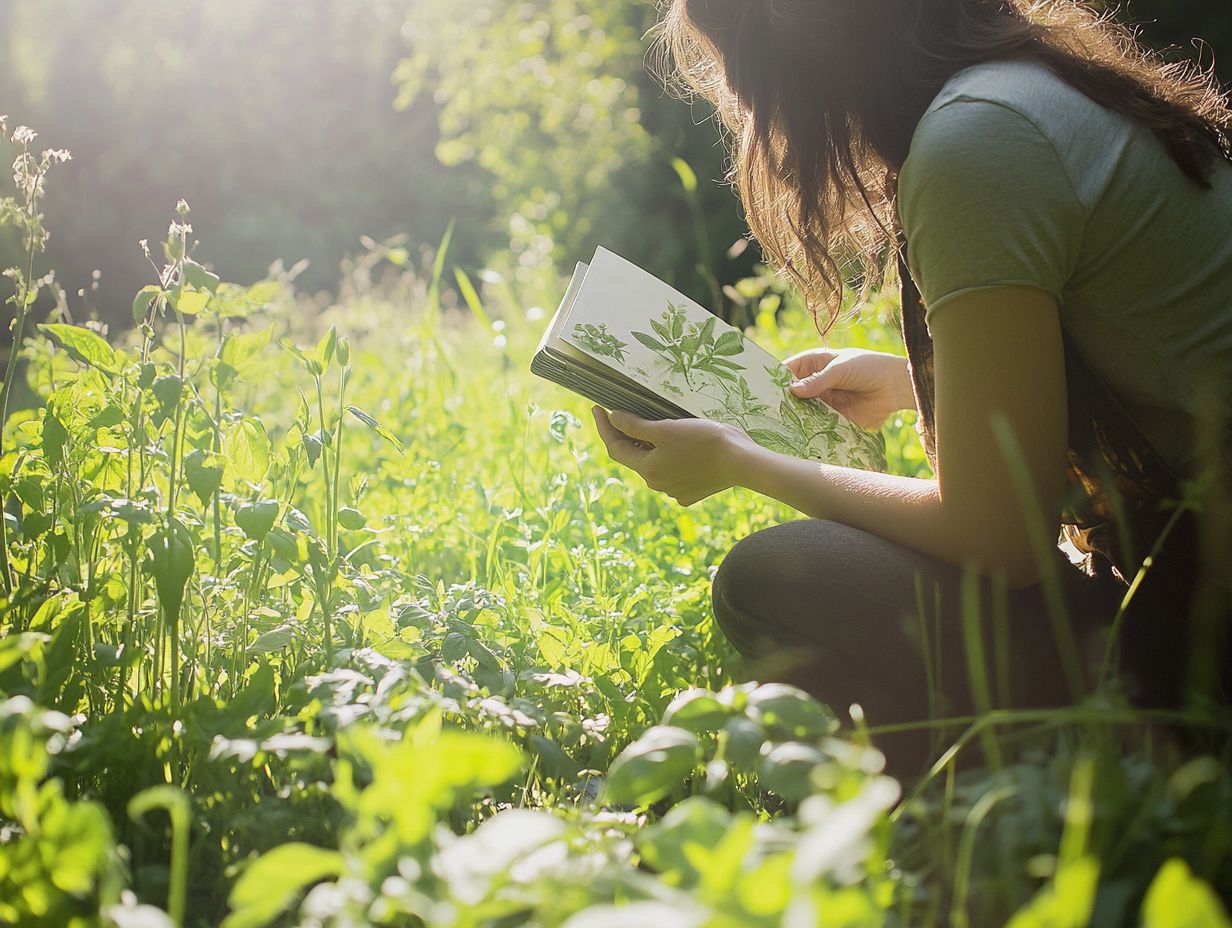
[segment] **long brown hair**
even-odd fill
[[[959,70],[988,60],[1014,58],[1038,61],[1097,103],[1131,118],[1157,135],[1185,176],[1206,187],[1217,158],[1231,158],[1232,110],[1215,76],[1190,63],[1170,64],[1142,47],[1127,28],[1073,0],[663,0],[660,47],[671,60],[679,89],[713,103],[732,150],[729,178],[741,197],[750,229],[771,263],[796,280],[824,332],[839,316],[846,280],[855,275],[871,286],[888,265],[898,223],[894,206],[897,177],[919,119],[945,82]]]

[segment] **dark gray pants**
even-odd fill
[[[1063,624],[1052,619],[1042,587],[1013,590],[961,570],[871,534],[838,523],[813,520],[779,525],[742,540],[726,557],[713,581],[713,608],[718,625],[734,647],[748,658],[751,678],[794,683],[834,708],[842,718],[853,703],[860,703],[870,727],[974,714],[983,707],[1016,708],[1056,706],[1081,698],[1091,684],[1091,654],[1099,649],[1098,629],[1112,617],[1124,588],[1088,577],[1057,553],[1057,574],[1065,611]],[[875,739],[897,770],[920,769],[943,733],[920,730]],[[1070,685],[1076,659],[1081,679]]]

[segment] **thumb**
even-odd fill
[[[790,384],[794,395],[803,398],[812,398],[820,396],[841,385],[842,372],[840,367],[831,365]]]
[[[657,423],[640,417],[626,411],[617,409],[612,411],[609,415],[609,420],[615,428],[631,438],[653,443],[654,437],[657,430]]]

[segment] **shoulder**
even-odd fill
[[[1087,206],[1097,197],[1110,151],[1120,150],[1132,129],[1123,117],[1108,111],[1063,80],[1042,63],[1017,60],[987,62],[959,72],[948,81],[925,112],[912,137],[909,155],[900,173],[900,183],[907,192],[924,179],[946,174],[965,177],[966,183],[994,180],[999,176],[1044,175],[1059,183],[1063,179]]]
[[[1091,99],[1064,80],[1045,64],[1035,61],[1007,59],[987,62],[967,68],[953,75],[937,95],[925,112],[926,117],[957,103],[987,103],[999,105],[1022,116],[1046,134],[1067,129],[1075,125],[1115,118]]]
[[[1023,61],[999,61],[986,63],[963,70],[949,80],[925,112],[912,137],[909,156],[902,170],[904,177],[920,173],[919,168],[933,169],[974,158],[1013,167],[1015,161],[1037,158],[1048,147],[1055,149],[1066,138],[1072,138],[1071,127],[1091,118],[1087,108],[1096,105],[1041,64]]]

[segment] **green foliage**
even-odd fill
[[[533,0],[521,3],[479,0],[460,5],[449,0],[417,0],[407,24],[408,55],[394,71],[402,107],[430,97],[439,104],[437,156],[447,166],[475,165],[485,175],[473,188],[495,205],[519,268],[531,275],[548,260],[561,262],[591,251],[600,241],[663,276],[672,276],[688,289],[709,294],[715,311],[724,309],[713,271],[727,246],[743,233],[732,196],[718,184],[698,182],[698,169],[706,179],[723,176],[722,154],[713,126],[698,129],[689,108],[671,99],[647,69],[645,35],[656,19],[652,3],[585,4],[574,0]],[[694,241],[680,232],[693,223]]]
[[[580,424],[582,400],[545,389],[524,370],[543,321],[471,285],[483,313],[465,317],[440,305],[443,257],[429,282],[408,274],[381,291],[348,279],[355,297],[315,318],[278,281],[245,288],[210,278],[194,255],[184,203],[162,251],[166,261],[136,303],[141,325],[125,339],[55,320],[18,343],[37,404],[7,419],[0,467],[12,591],[0,610],[0,922],[39,926],[512,925],[695,924],[701,926],[1002,924],[1091,923],[1181,925],[1224,918],[1216,893],[1229,893],[1232,775],[1213,757],[1179,763],[1120,733],[1141,717],[1101,705],[1021,719],[1015,739],[1049,755],[1012,754],[996,773],[947,765],[903,799],[865,731],[842,731],[833,712],[786,684],[733,683],[741,667],[710,619],[707,576],[737,538],[791,514],[734,492],[686,511],[626,481]],[[735,292],[761,319],[757,338],[784,355],[810,337],[805,317],[764,279]],[[891,469],[918,473],[906,420],[888,429]],[[893,330],[873,321],[852,340],[890,348]],[[546,274],[528,299],[544,303],[561,282]],[[667,319],[655,340],[688,338]]]

